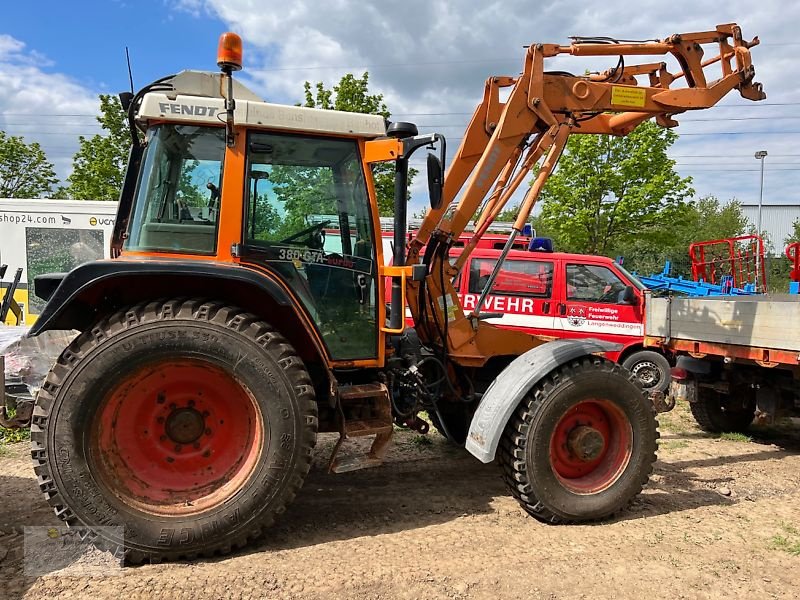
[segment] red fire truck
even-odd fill
[[[667,391],[670,381],[671,355],[643,346],[644,287],[635,276],[608,257],[552,252],[548,243],[539,244],[540,250],[528,250],[531,239],[520,236],[509,254],[480,311],[488,322],[545,337],[558,338],[596,338],[620,344],[621,350],[607,353],[611,359],[621,363],[638,377],[646,389],[653,391]],[[465,311],[473,310],[507,239],[504,235],[485,235],[456,279],[455,287]],[[460,254],[458,241],[451,250],[451,257]]]

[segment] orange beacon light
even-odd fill
[[[237,71],[242,69],[243,58],[242,43],[241,37],[235,33],[231,32],[226,32],[221,35],[219,39],[217,58],[217,65],[224,71]]]

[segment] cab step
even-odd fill
[[[338,392],[338,428],[340,436],[331,454],[328,470],[332,473],[340,473],[378,466],[382,463],[388,449],[393,431],[393,421],[391,403],[388,389],[383,383],[371,383],[354,385],[340,386]],[[339,453],[346,439],[366,436],[375,436],[370,448],[366,454],[338,457]]]

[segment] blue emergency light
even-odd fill
[[[554,246],[552,238],[540,237],[535,237],[529,242],[528,250],[532,252],[543,252],[550,253],[554,252]]]

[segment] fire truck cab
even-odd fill
[[[644,347],[644,287],[639,280],[610,257],[554,252],[547,238],[527,238],[519,236],[515,242],[515,249],[510,251],[482,307],[483,318],[490,323],[547,338],[557,339],[594,338],[620,345],[620,350],[606,353],[608,357],[632,371],[649,391],[667,391],[670,381],[671,356]],[[487,234],[473,252],[456,278],[455,286],[464,310],[469,311],[473,309],[500,255],[507,236]],[[459,240],[450,251],[451,258],[459,255],[463,240]]]

